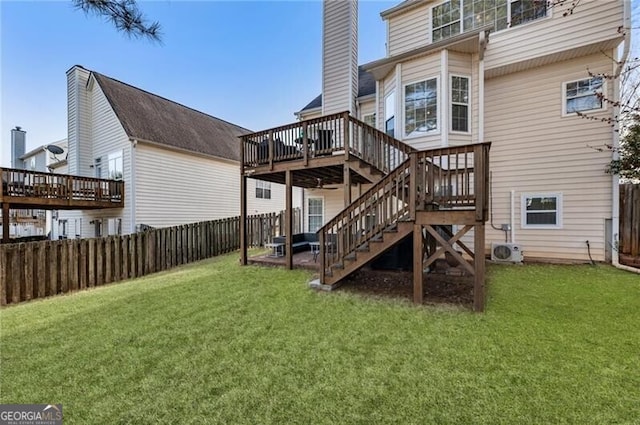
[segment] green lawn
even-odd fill
[[[487,313],[478,315],[456,307],[416,307],[402,301],[371,299],[341,292],[317,293],[306,288],[307,272],[238,266],[237,253],[125,283],[2,309],[1,313],[0,403],[63,403],[66,424],[245,424],[375,424],[640,424],[640,277],[605,266],[491,266]]]

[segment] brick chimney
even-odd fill
[[[322,83],[322,114],[330,114],[347,110],[355,114],[356,105],[355,101],[358,91],[358,0],[324,0],[323,4]]]

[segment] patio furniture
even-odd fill
[[[318,237],[316,233],[299,233],[299,234],[293,234],[292,245],[293,254],[310,250],[310,242],[318,242]],[[286,244],[286,236],[278,236],[273,239],[273,243],[279,243]],[[287,253],[286,252],[286,248],[283,248],[283,252]]]
[[[285,247],[284,249],[285,244],[283,243],[276,242],[272,243],[269,243],[265,244],[265,247],[272,249],[272,253],[267,256],[277,258],[279,257],[283,257],[285,252],[284,251]]]

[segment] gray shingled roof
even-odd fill
[[[358,97],[366,96],[371,94],[375,94],[376,87],[375,80],[373,76],[370,72],[366,71],[360,66],[359,68],[358,85]],[[301,110],[301,112],[307,110],[315,108],[322,106],[322,95],[320,94],[305,106]]]
[[[240,145],[238,136],[252,131],[209,115],[95,72],[92,72],[128,136],[133,138],[194,152],[238,161],[240,156],[239,151]]]

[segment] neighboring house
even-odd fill
[[[56,168],[55,172],[84,176],[125,180],[125,208],[107,210],[59,211],[54,226],[54,237],[88,237],[132,233],[146,226],[162,227],[235,216],[239,214],[239,136],[250,131],[241,127],[79,66],[74,66],[67,72],[68,102],[68,155],[66,165]],[[281,185],[250,180],[249,184],[252,194],[248,201],[249,214],[280,211],[284,208],[283,190]],[[296,192],[296,204],[300,204],[302,196]]]
[[[418,150],[491,141],[491,199],[492,221],[486,232],[486,250],[492,242],[518,242],[527,259],[566,261],[615,261],[617,253],[611,251],[618,234],[618,182],[603,171],[612,156],[607,150],[599,151],[593,148],[607,144],[616,146],[618,135],[606,122],[617,114],[615,106],[598,96],[614,100],[618,97],[618,79],[602,78],[620,72],[618,47],[629,41],[630,1],[617,0],[584,0],[568,13],[574,2],[565,3],[528,0],[501,0],[480,2],[472,0],[405,1],[381,13],[387,29],[387,56],[356,68],[357,37],[354,11],[326,13],[331,2],[324,2],[323,93],[296,114],[301,121],[344,110]],[[344,208],[342,191],[305,191],[307,210],[306,227],[312,232]],[[580,118],[578,112],[592,116],[595,120]],[[308,215],[314,210],[321,212],[318,218]]]
[[[67,140],[64,139],[40,146],[28,152],[24,153],[24,143],[14,143],[13,133],[18,132],[23,133],[21,140],[24,140],[24,131],[17,127],[12,133],[12,151],[15,156],[12,167],[32,171],[45,172],[49,172],[58,164],[66,162]],[[52,229],[52,214],[50,210],[32,209],[15,209],[10,214],[10,225],[11,230],[10,235],[15,238],[33,236],[47,236]]]

